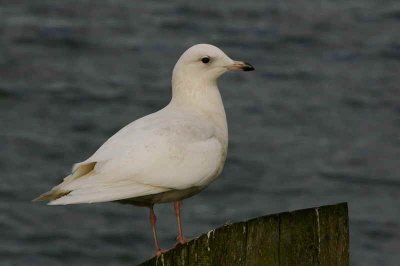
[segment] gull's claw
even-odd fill
[[[158,257],[165,253],[169,251],[170,250],[164,249],[158,249],[157,251],[156,249],[155,256]]]
[[[189,239],[188,239],[182,236],[178,236],[177,239],[177,241],[175,245],[173,246],[176,247],[180,245],[182,245],[187,243],[191,240]]]

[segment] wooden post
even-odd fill
[[[259,217],[248,221],[226,225],[202,235],[186,244],[177,247],[159,257],[155,257],[141,264],[141,266],[186,266],[193,265],[206,266],[210,265],[221,266],[236,266],[301,265],[309,266],[316,265],[349,265],[349,244],[348,211],[347,202],[338,204]]]

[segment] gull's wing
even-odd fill
[[[57,186],[52,190],[63,193],[61,197],[55,199],[51,204],[67,204],[116,200],[136,197],[168,191],[184,189],[196,186],[204,186],[220,171],[225,157],[222,145],[215,136],[215,129],[210,121],[198,114],[184,114],[163,110],[135,121],[121,130],[107,141],[100,149],[87,160],[75,166],[73,174],[65,178],[64,182]]]

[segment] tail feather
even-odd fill
[[[70,191],[69,191],[51,190],[47,192],[42,194],[38,197],[32,200],[33,202],[44,201],[52,201],[67,195],[72,191]]]
[[[62,183],[54,187],[49,191],[41,195],[32,201],[49,201],[49,205],[60,205],[84,203],[88,203],[112,201],[125,199],[160,193],[170,190],[170,188],[153,186],[144,184],[136,183],[132,180],[126,179],[118,180],[114,180],[108,176],[93,172],[96,162],[80,165],[79,165],[72,174],[64,178]]]
[[[75,180],[84,176],[92,172],[97,162],[92,162],[84,164],[81,163],[74,166],[74,172],[70,175],[69,175],[64,178],[62,183],[54,187],[49,191],[40,195],[40,196],[32,200],[33,202],[44,201],[53,201],[69,194],[72,190],[73,189],[67,189],[69,188],[63,189],[63,188]]]
[[[116,185],[108,187],[98,188],[100,187],[89,188],[85,188],[74,190],[69,194],[58,198],[50,202],[49,205],[64,205],[68,204],[89,203],[113,201],[124,199],[137,197],[145,195],[155,194],[159,193],[164,192],[169,189],[159,187],[155,187],[147,185],[135,184],[130,185],[132,186],[122,185]]]

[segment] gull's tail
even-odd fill
[[[71,192],[69,191],[63,191],[55,190],[51,190],[47,192],[42,194],[38,197],[32,200],[33,202],[44,201],[52,201],[62,197],[69,194]]]
[[[113,201],[160,193],[170,190],[170,188],[141,184],[129,179],[114,180],[106,176],[93,171],[96,162],[82,165],[75,169],[74,173],[66,177],[62,183],[54,187],[49,191],[41,195],[32,201],[49,201],[48,205],[59,205]]]
[[[91,172],[94,168],[96,164],[96,162],[89,162],[91,163],[81,164],[76,164],[76,166],[74,166],[74,170],[72,174],[65,177],[62,183],[54,187],[49,191],[40,195],[40,196],[32,200],[33,202],[42,201],[53,201],[67,195],[71,192],[71,189],[65,189],[63,190],[62,188],[78,178],[82,177]]]

